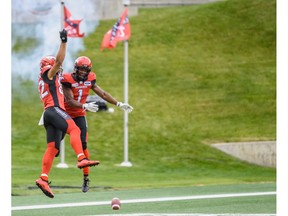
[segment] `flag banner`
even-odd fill
[[[81,34],[79,31],[80,23],[83,20],[76,20],[72,19],[71,13],[70,13],[68,9],[64,6],[64,27],[67,32],[67,36],[70,37],[84,37],[84,33]]]
[[[100,50],[103,51],[104,48],[112,49],[115,48],[118,41],[122,41],[127,40],[130,38],[131,34],[130,25],[128,17],[128,8],[126,8],[119,19],[118,20],[110,30],[105,34],[103,39],[102,42]]]

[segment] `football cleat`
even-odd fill
[[[89,189],[89,180],[90,182],[89,178],[85,178],[83,179],[82,192],[86,193]]]
[[[78,160],[77,167],[81,169],[85,167],[91,166],[95,166],[99,164],[100,163],[99,161],[95,161],[89,160],[86,158],[83,159],[79,161]]]
[[[54,195],[49,186],[50,182],[49,184],[48,181],[46,181],[40,178],[39,177],[36,181],[36,185],[40,188],[45,195],[51,198],[54,198]]]

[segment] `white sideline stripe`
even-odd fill
[[[183,213],[179,214],[175,213],[171,214],[163,213],[145,213],[135,214],[131,213],[133,214],[118,214],[114,216],[276,216],[276,214],[235,214],[237,213],[229,214],[202,214],[204,213],[196,214],[198,213],[191,214]],[[108,215],[106,214],[102,215],[82,215],[85,216],[111,216],[111,214]]]
[[[229,194],[207,195],[187,196],[177,197],[173,197],[151,198],[140,199],[122,200],[121,202],[122,204],[133,203],[140,203],[155,202],[172,201],[187,200],[202,199],[221,198],[236,197],[257,196],[272,195],[276,195],[276,192],[256,192],[252,193],[245,193]],[[76,203],[51,204],[47,205],[42,205],[20,206],[15,206],[11,208],[12,212],[14,210],[26,210],[37,209],[58,208],[68,207],[87,206],[111,205],[111,200],[108,201],[84,202]]]

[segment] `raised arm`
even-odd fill
[[[67,31],[64,29],[58,33],[60,33],[60,35],[61,43],[58,51],[56,57],[55,63],[51,69],[49,70],[47,75],[48,77],[48,79],[52,80],[53,78],[59,70],[60,69],[65,58],[66,52],[67,35]]]

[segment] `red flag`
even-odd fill
[[[80,22],[83,20],[76,20],[72,19],[71,13],[68,10],[64,5],[64,28],[65,28],[67,32],[67,36],[70,37],[83,37],[84,35],[84,33],[80,34],[79,30]]]
[[[118,41],[128,40],[130,38],[131,34],[130,25],[129,20],[127,15],[128,13],[128,8],[126,8],[119,19],[118,20],[114,25],[112,29],[111,29],[105,34],[103,39],[102,42],[100,50],[103,51],[104,48],[112,49],[115,48]]]

